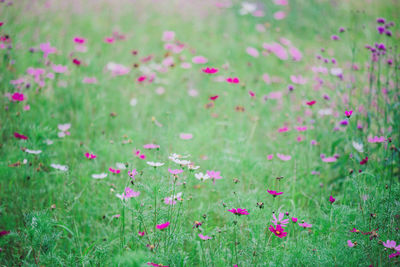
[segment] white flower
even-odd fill
[[[136,106],[137,104],[137,99],[136,98],[132,98],[130,101],[130,105],[132,106]]]
[[[177,164],[182,165],[187,165],[192,163],[188,160],[182,160],[178,159],[174,158],[176,159],[170,159],[173,161]]]
[[[362,143],[358,143],[354,141],[353,140],[352,144],[355,149],[359,152],[361,153],[364,152],[363,149],[363,145]]]
[[[331,115],[332,113],[332,109],[322,109],[318,111],[318,114],[322,116],[327,115]]]
[[[44,141],[47,145],[52,145],[54,142],[52,140],[48,139]]]
[[[195,178],[201,181],[202,181],[206,180],[210,178],[208,175],[209,174],[204,174],[200,172],[201,173],[196,173],[195,176]]]
[[[343,73],[343,72],[341,68],[332,68],[330,71],[332,75],[336,76],[344,74]]]
[[[153,167],[159,167],[164,165],[164,163],[156,162],[149,162],[148,160],[147,164]]]
[[[192,163],[191,163],[189,164],[188,165],[188,169],[192,170],[196,170],[200,168],[200,166],[196,166]]]
[[[247,15],[247,14],[255,12],[257,8],[257,5],[255,3],[243,2],[242,3],[242,7],[240,11],[239,12],[240,15]]]
[[[102,179],[106,178],[108,174],[104,173],[100,173],[102,174],[92,174],[92,178],[97,179]]]
[[[30,154],[39,154],[43,151],[39,150],[35,150],[25,149],[25,153],[26,152]]]
[[[126,167],[124,163],[116,163],[116,167],[119,169],[126,169]]]
[[[58,164],[54,164],[54,163],[50,165],[52,168],[62,171],[66,171],[68,170],[68,166]]]

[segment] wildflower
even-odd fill
[[[128,176],[132,178],[133,181],[135,178],[135,176],[139,173],[135,170],[137,169],[133,169],[132,171],[128,171]]]
[[[120,170],[118,169],[114,169],[110,167],[109,170],[111,173],[118,174],[120,173]]]
[[[206,67],[208,68],[203,68],[202,71],[207,74],[214,74],[218,72],[218,69],[214,68],[212,68]]]
[[[102,179],[106,178],[108,174],[104,173],[100,173],[102,174],[92,174],[92,178],[97,179]]]
[[[66,171],[68,170],[68,166],[57,164],[51,164],[50,166],[55,169],[62,171]]]
[[[240,82],[238,78],[236,77],[230,78],[230,77],[225,80],[229,83],[238,84]]]
[[[164,222],[166,223],[158,224],[157,223],[156,228],[162,230],[168,227],[169,227],[170,223],[171,222]]]
[[[23,93],[15,92],[11,97],[14,102],[18,101],[19,102],[24,101],[25,99],[25,97]]]
[[[197,235],[203,240],[207,240],[212,239],[212,237],[203,235],[201,233]]]
[[[329,203],[330,201],[332,205],[334,203],[336,199],[331,196],[329,198]]]
[[[180,133],[180,138],[184,140],[188,140],[193,138],[193,135],[190,133]]]
[[[208,62],[208,59],[202,56],[196,56],[192,58],[192,62],[196,64],[204,64]]]
[[[242,209],[238,208],[239,209],[235,209],[227,210],[230,212],[234,214],[239,216],[243,215],[247,215],[249,214],[247,210],[246,209]]]
[[[249,93],[250,97],[254,98],[255,97],[255,93],[253,91],[249,91]]]
[[[35,150],[25,149],[25,152],[29,154],[36,154],[34,155],[39,154],[43,151],[39,150]]]
[[[340,37],[336,35],[332,35],[331,38],[331,39],[335,41],[340,40]]]
[[[368,140],[369,143],[381,143],[386,141],[386,138],[383,136],[379,137],[377,136],[372,137],[374,138],[369,137]]]
[[[343,126],[347,126],[349,124],[347,120],[343,120],[338,123]]]
[[[367,163],[368,161],[368,157],[366,157],[360,161],[360,165],[363,165]]]
[[[273,154],[269,154],[268,156],[267,154],[267,159],[270,160],[272,160],[274,156]]]
[[[195,221],[193,226],[193,230],[195,228],[197,228],[202,225],[202,222],[196,221]]]
[[[153,167],[159,167],[164,165],[164,163],[156,162],[152,162],[148,161],[147,164]]]
[[[396,246],[396,242],[393,240],[388,240],[385,242],[383,242],[383,246],[387,248],[397,250],[395,251],[400,251],[400,244]]]
[[[312,224],[309,224],[305,222],[304,222],[300,224],[299,222],[299,226],[303,227],[304,228],[311,228],[312,226]]]
[[[97,156],[93,154],[86,152],[85,155],[86,158],[91,159],[95,159]]]
[[[246,50],[247,54],[249,54],[251,56],[256,58],[259,57],[259,53],[257,49],[252,47],[247,47]]]
[[[4,236],[10,234],[10,231],[4,230],[2,231],[0,231],[0,236]]]
[[[81,61],[76,58],[74,58],[72,62],[74,62],[72,63],[78,66],[82,65],[81,64]]]
[[[140,236],[144,236],[145,234],[145,232],[143,231],[138,231],[138,235]]]
[[[14,137],[18,139],[26,140],[29,138],[27,136],[20,134],[16,132],[14,132]]]
[[[159,264],[151,262],[147,262],[147,265],[155,267],[169,267],[167,266],[162,265],[164,264]]]
[[[143,145],[143,148],[146,149],[158,149],[161,147],[159,145],[153,144],[147,144]]]
[[[266,191],[274,197],[278,196],[279,195],[283,194],[283,192],[279,192],[271,190],[268,190]]]
[[[173,169],[168,168],[168,170],[171,174],[175,175],[179,174],[183,172],[183,170],[179,169],[171,170]]]
[[[287,161],[291,159],[291,156],[290,155],[286,155],[278,153],[277,154],[276,153],[277,157],[284,161]]]
[[[348,118],[350,118],[353,112],[352,110],[347,111],[346,109],[345,114],[345,116]]]
[[[281,225],[282,227],[286,227],[289,221],[288,219],[284,219],[283,221],[284,215],[283,213],[279,213],[278,219],[277,219],[274,213],[273,215],[273,219],[272,221],[276,226]]]
[[[269,226],[269,230],[277,236],[277,237],[282,238],[286,236],[287,236],[287,232],[284,232],[284,230],[281,225],[277,224],[275,229],[272,225]]]
[[[196,179],[201,180],[199,181],[204,181],[210,178],[207,174],[204,174],[200,172],[201,173],[197,173],[194,175]]]
[[[178,202],[176,201],[182,201],[183,199],[181,198],[182,194],[182,192],[180,192],[176,195],[173,195],[164,199],[164,203],[168,205],[174,205]]]
[[[298,221],[298,218],[294,217],[292,217],[292,222],[295,223]]]
[[[351,240],[348,240],[347,243],[349,247],[354,247],[355,246],[355,242],[354,244]]]
[[[386,20],[383,18],[377,18],[376,21],[378,24],[385,24]]]
[[[220,172],[214,171],[213,170],[209,171],[207,169],[207,175],[211,178],[209,179],[213,179],[213,184],[215,184],[215,180],[220,179],[222,179],[221,175],[220,177]]]
[[[313,106],[316,102],[317,101],[314,100],[306,102],[307,105],[309,106]]]
[[[209,99],[209,100],[214,101],[217,99],[218,99],[219,95],[214,95],[216,96],[211,96]]]

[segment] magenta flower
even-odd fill
[[[400,252],[395,252],[397,253],[393,253],[389,255],[389,259],[390,258],[398,257],[400,254]]]
[[[86,40],[85,38],[79,37],[74,37],[73,41],[77,44],[82,44],[80,45],[85,44]]]
[[[275,229],[272,225],[269,226],[269,230],[277,236],[277,237],[282,238],[286,236],[287,236],[287,232],[284,232],[284,230],[281,225],[277,224]]]
[[[160,148],[160,146],[155,144],[146,144],[142,147],[144,147],[144,149],[156,149]]]
[[[284,216],[284,213],[279,213],[278,217],[277,219],[274,213],[273,215],[273,219],[272,221],[276,226],[281,225],[282,227],[286,227],[289,221],[289,219],[284,219],[283,221]]]
[[[26,99],[23,93],[15,92],[11,97],[14,102],[18,102],[16,101],[20,102],[24,101]]]
[[[4,230],[2,231],[0,231],[0,236],[4,236],[10,234],[10,231]]]
[[[345,114],[345,116],[348,118],[350,118],[353,112],[352,110],[347,111],[346,109]]]
[[[208,68],[203,68],[202,71],[207,74],[214,74],[218,72],[218,69],[214,68],[212,68],[206,67]]]
[[[86,152],[85,155],[86,158],[91,159],[95,159],[97,156],[93,154]]]
[[[329,200],[331,203],[332,205],[335,201],[335,197],[334,199],[331,195],[329,198]]]
[[[227,210],[230,212],[234,214],[239,216],[244,215],[249,215],[248,211],[246,209],[242,209],[238,208],[239,209],[235,209]]]
[[[254,98],[255,97],[255,93],[253,91],[249,91],[249,93],[250,97]]]
[[[147,265],[155,267],[169,267],[162,264],[159,264],[151,262],[147,262]]]
[[[212,237],[203,235],[201,233],[197,235],[203,240],[207,240],[212,239]]]
[[[278,158],[284,161],[288,161],[292,158],[291,157],[290,155],[286,155],[278,153],[276,154]]]
[[[14,137],[18,139],[28,140],[27,139],[29,138],[27,136],[20,134],[16,132],[14,132]]]
[[[142,231],[138,231],[138,235],[140,236],[144,236],[145,234],[145,232],[144,231],[140,232]]]
[[[119,174],[120,172],[120,170],[118,169],[114,169],[110,167],[109,170],[111,172],[115,174]]]
[[[350,240],[347,240],[347,243],[349,247],[354,247],[355,244]]]
[[[177,175],[183,172],[183,170],[179,169],[171,170],[173,169],[168,168],[168,170],[171,174],[176,175]]]
[[[240,82],[238,78],[236,77],[230,78],[230,77],[225,80],[229,83],[238,84]]]
[[[168,227],[169,227],[170,223],[171,222],[167,222],[160,224],[156,225],[156,228],[162,230]]]
[[[283,194],[283,192],[279,192],[271,190],[268,190],[266,191],[274,197],[278,196],[279,195]]]
[[[295,223],[298,221],[298,218],[294,217],[292,217],[292,222]]]
[[[350,231],[350,232],[359,233],[360,231],[358,229],[354,228],[351,230]]]
[[[125,190],[124,194],[124,198],[127,199],[134,197],[138,197],[140,194],[140,192],[138,192],[132,191],[134,190],[128,187],[126,187]]]
[[[312,226],[312,224],[309,224],[305,222],[303,223],[299,223],[299,227],[300,226],[304,228],[311,228]]]
[[[306,102],[307,105],[309,106],[313,106],[316,102],[317,101],[314,100]]]
[[[220,172],[214,171],[213,170],[209,171],[207,169],[207,172],[206,172],[210,179],[213,179],[213,184],[215,184],[215,180],[220,179],[222,179],[221,175],[220,177]]]
[[[368,157],[366,157],[360,161],[360,165],[365,165],[368,161]]]

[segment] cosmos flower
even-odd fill
[[[334,203],[336,199],[331,196],[329,198],[329,203],[330,201],[332,205]]]
[[[275,229],[272,225],[269,226],[269,230],[277,236],[277,237],[282,238],[286,236],[287,236],[287,232],[284,232],[284,228],[282,228],[282,226],[278,224],[278,226],[277,224]]]
[[[351,240],[347,240],[347,243],[349,247],[354,247],[355,245]]]
[[[172,174],[175,175],[179,174],[183,172],[183,170],[179,169],[175,169],[173,170],[169,168],[168,167],[168,171]]]
[[[291,159],[291,156],[290,155],[286,155],[278,153],[276,154],[278,158],[284,161],[287,161]]]
[[[169,197],[165,198],[164,199],[164,203],[168,205],[174,205],[178,202],[176,201],[181,201],[183,200],[182,197],[181,197],[183,193],[181,192],[180,191],[177,195],[173,195]]]
[[[22,93],[17,92],[13,93],[11,97],[14,102],[18,102],[16,101],[20,102],[24,101],[26,99],[23,93]]]
[[[292,222],[295,223],[298,221],[298,218],[294,217],[292,217]]]
[[[147,144],[143,145],[143,148],[146,149],[158,149],[161,147],[159,145],[153,144]]]
[[[212,237],[204,235],[202,235],[201,233],[197,235],[203,240],[207,240],[212,239]]]
[[[95,179],[102,179],[106,178],[108,174],[106,173],[103,173],[99,174],[92,174],[92,178]]]
[[[203,68],[202,71],[207,74],[214,74],[218,72],[218,69],[214,68],[206,67],[207,68]]]
[[[169,227],[170,223],[170,222],[167,221],[167,222],[161,224],[157,224],[156,227],[158,229],[162,230],[168,227]]]
[[[387,241],[382,243],[384,247],[391,249],[393,249],[397,251],[400,251],[400,244],[396,246],[396,242],[393,240],[387,240]]]
[[[289,219],[283,219],[284,217],[284,213],[279,213],[278,217],[277,219],[274,212],[273,217],[272,221],[275,226],[281,225],[282,227],[286,227],[289,221]]]
[[[120,170],[118,169],[114,169],[111,167],[110,166],[109,170],[111,173],[118,174],[120,173]]]
[[[206,174],[204,174],[201,172],[199,173],[194,174],[195,178],[201,181],[204,181],[211,178]]]
[[[368,161],[368,157],[366,157],[360,161],[360,165],[365,165]]]
[[[240,82],[238,78],[236,77],[230,78],[230,77],[225,80],[229,83],[238,84]]]
[[[97,156],[93,154],[86,152],[85,155],[86,158],[91,159],[95,159]]]
[[[42,151],[40,150],[35,150],[25,149],[25,152],[29,154],[35,154],[36,155],[42,153]]]
[[[139,173],[135,170],[137,169],[133,169],[132,171],[128,171],[128,175],[133,181],[135,178],[135,176]]]
[[[271,190],[268,190],[266,191],[274,197],[278,196],[279,195],[283,194],[283,192],[279,192]]]
[[[50,165],[52,168],[62,171],[68,171],[68,166],[58,164],[54,164],[54,163]]]
[[[313,106],[316,102],[317,101],[314,100],[306,102],[307,105],[309,106]]]
[[[241,208],[236,209],[232,208],[234,209],[228,210],[228,211],[234,214],[239,216],[243,215],[247,215],[249,214],[247,210],[245,209],[239,209]]]
[[[353,112],[352,110],[347,111],[346,109],[345,114],[345,116],[348,118],[350,118]]]
[[[211,180],[212,179],[213,179],[213,183],[215,184],[215,180],[219,179],[223,179],[222,178],[220,175],[220,171],[216,172],[218,171],[210,170],[211,171],[207,170],[207,174]]]
[[[304,228],[311,228],[312,226],[312,224],[309,224],[305,222],[303,223],[299,223],[299,227],[300,226]]]
[[[153,167],[159,167],[164,165],[164,163],[158,162],[154,162],[148,161],[147,164]]]
[[[16,132],[14,132],[14,137],[18,139],[26,140],[29,138],[27,136],[20,134]]]

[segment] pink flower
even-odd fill
[[[170,223],[171,222],[167,222],[160,224],[156,225],[156,228],[162,230],[168,227],[169,227]]]
[[[287,161],[291,159],[291,156],[290,155],[286,155],[278,153],[277,152],[277,157],[284,161]]]
[[[75,58],[74,58],[72,62],[74,62],[72,63],[78,66],[82,65],[81,64],[81,61]]]
[[[123,195],[124,198],[127,199],[134,197],[138,197],[140,194],[140,192],[138,192],[132,191],[134,190],[128,187],[127,188],[126,186],[125,191]]]
[[[289,221],[289,219],[284,219],[283,221],[284,215],[284,213],[279,213],[278,217],[277,219],[274,212],[273,216],[273,220],[272,221],[276,226],[281,225],[282,227],[286,227]]]
[[[144,231],[140,232],[142,231],[138,231],[138,235],[140,236],[144,236],[145,234],[145,232]]]
[[[27,105],[22,108],[26,111],[29,111],[30,109],[30,105]]]
[[[247,53],[251,56],[256,58],[259,57],[259,53],[257,49],[252,47],[247,47],[246,50]]]
[[[346,109],[345,114],[345,116],[348,118],[350,118],[353,112],[352,110],[347,111]]]
[[[212,68],[206,67],[208,68],[203,68],[202,71],[207,74],[214,74],[218,72],[218,69],[214,68]]]
[[[184,140],[188,140],[193,138],[193,135],[189,133],[180,133],[180,138]]]
[[[285,126],[285,127],[280,128],[279,127],[278,132],[285,132],[289,131],[289,128]]]
[[[85,38],[79,37],[74,37],[73,41],[77,44],[85,44],[86,40]]]
[[[98,82],[96,77],[84,77],[83,81],[81,82],[88,84],[97,84]]]
[[[368,142],[371,143],[381,143],[386,141],[386,138],[383,136],[380,137],[376,136],[372,138],[370,137],[368,138]]]
[[[400,252],[395,252],[397,253],[393,253],[389,255],[389,258],[398,257],[400,254]]]
[[[281,225],[277,224],[275,229],[272,225],[269,226],[269,230],[277,236],[277,237],[282,238],[286,236],[287,236],[287,232],[284,232],[284,230]]]
[[[202,56],[196,56],[192,58],[192,62],[196,64],[204,64],[208,62],[208,59]]]
[[[52,68],[55,73],[64,73],[68,70],[67,66],[59,65],[53,65]]]
[[[211,96],[209,99],[213,101],[216,101],[214,100],[218,99],[219,95],[214,95],[216,96]]]
[[[95,159],[97,156],[93,154],[86,152],[85,155],[86,158],[91,159]]]
[[[27,136],[20,134],[16,132],[14,132],[14,137],[18,139],[28,140],[27,139],[29,138]]]
[[[304,228],[311,228],[312,226],[312,225],[305,222],[303,223],[299,223],[299,227],[300,226]]]
[[[230,212],[234,214],[239,216],[243,215],[247,215],[249,214],[247,210],[246,209],[242,209],[238,208],[239,209],[235,209],[227,210]]]
[[[249,91],[249,95],[253,98],[255,97],[255,93],[253,91]]]
[[[203,240],[207,240],[212,239],[212,237],[203,235],[200,233],[198,236]]]
[[[174,40],[175,38],[175,32],[173,31],[165,31],[163,32],[162,41],[166,42],[170,42]]]
[[[164,203],[168,205],[174,205],[178,202],[176,201],[183,201],[183,200],[181,196],[182,196],[182,192],[180,192],[176,195],[173,195],[169,197],[165,198],[164,199]]]
[[[270,160],[272,160],[274,156],[273,154],[269,154],[268,156],[267,154],[267,159]]]
[[[25,97],[23,93],[15,92],[11,97],[14,102],[18,101],[20,102],[25,100]]]
[[[156,149],[160,148],[160,146],[155,144],[145,144],[143,147],[146,149]]]
[[[283,192],[279,192],[271,190],[268,190],[266,191],[274,197],[278,196],[279,195],[283,194]]]
[[[115,42],[115,39],[112,37],[105,37],[104,40],[105,43],[109,43],[110,44]]]
[[[395,251],[400,251],[400,245],[396,246],[396,242],[393,240],[388,240],[385,242],[383,242],[383,246],[387,248],[397,250]]]
[[[147,266],[148,265],[155,267],[169,267],[167,266],[162,265],[164,264],[159,264],[151,262],[147,262]]]
[[[298,218],[294,217],[292,217],[292,222],[295,223],[298,221]]]
[[[50,44],[50,42],[46,42],[48,43],[44,43],[40,44],[40,48],[43,53],[44,53],[43,57],[46,58],[49,54],[53,54],[57,52],[56,48],[52,47]]]
[[[279,11],[274,13],[274,18],[277,20],[281,20],[285,18],[286,17],[286,13],[283,11]]]
[[[215,184],[215,180],[219,179],[223,179],[222,178],[220,175],[220,170],[219,172],[211,170],[211,171],[206,170],[208,171],[206,172],[209,177],[209,178],[213,179],[213,184]]]
[[[332,205],[334,203],[336,199],[331,196],[330,195],[329,200],[331,203]]]
[[[171,170],[173,169],[168,168],[168,170],[171,174],[175,175],[179,174],[183,172],[183,170],[179,169]]]
[[[293,60],[296,61],[300,61],[302,57],[302,53],[296,48],[295,47],[291,47],[289,48],[289,52],[291,55]]]
[[[132,178],[132,180],[134,180],[136,175],[138,174],[136,170],[136,169],[131,170],[133,171],[128,171],[128,176]]]
[[[236,77],[230,78],[230,77],[225,80],[229,83],[238,84],[240,82],[238,78]]]
[[[137,81],[140,82],[142,82],[146,80],[148,78],[144,75],[139,77],[138,77]]]
[[[347,243],[349,247],[354,247],[355,244],[350,240],[347,240]]]
[[[10,231],[4,230],[2,231],[0,231],[0,236],[4,236],[10,234]]]
[[[114,169],[110,167],[109,170],[111,172],[115,174],[119,174],[120,172],[120,170],[118,169]]]
[[[336,162],[337,160],[337,158],[333,157],[325,157],[321,159],[323,160],[321,161],[329,163],[332,162]]]

